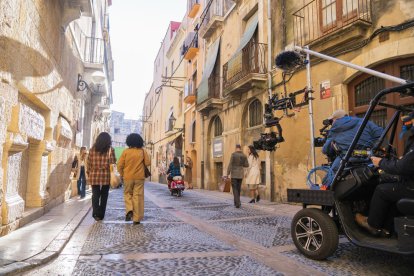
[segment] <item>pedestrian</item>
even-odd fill
[[[124,198],[126,213],[125,221],[129,221],[133,220],[133,224],[140,224],[140,222],[144,216],[144,192],[145,172],[144,170],[145,166],[150,166],[151,162],[150,158],[146,151],[143,148],[143,139],[138,133],[130,133],[126,139],[126,143],[129,148],[123,151],[120,157],[117,165],[118,171],[123,179],[124,185]]]
[[[186,158],[186,163],[184,165],[186,169],[185,172],[185,180],[187,181],[188,189],[193,189],[192,180],[192,172],[193,164],[192,160],[188,155]]]
[[[261,183],[260,164],[259,156],[255,149],[252,145],[248,145],[248,160],[249,166],[247,170],[247,174],[246,179],[245,181],[250,192],[252,199],[249,203],[253,203],[261,201],[260,200],[260,196],[258,190],[258,185]]]
[[[107,132],[103,132],[98,135],[94,144],[89,153],[87,160],[87,168],[86,172],[88,177],[88,181],[92,188],[92,196],[93,218],[97,221],[103,220],[105,215],[106,208],[110,184],[110,164],[116,164],[115,150],[111,146],[112,142],[111,137]]]
[[[234,203],[236,208],[240,208],[241,204],[240,199],[241,186],[244,174],[244,169],[249,167],[248,159],[243,153],[241,149],[241,145],[237,143],[236,148],[236,152],[232,153],[230,161],[227,170],[227,175],[230,175],[231,179],[232,186],[234,199]]]
[[[80,156],[76,155],[76,162],[73,169],[74,171],[74,175],[77,181],[77,192],[81,199],[85,197],[86,192],[87,178],[86,172],[87,162],[87,151],[86,147],[81,147],[79,155]]]

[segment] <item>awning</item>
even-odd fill
[[[220,42],[220,38],[218,38],[209,48],[207,53],[206,62],[201,82],[197,90],[197,102],[198,104],[204,101],[208,98],[208,80],[212,73],[214,69],[216,63]]]
[[[257,28],[258,24],[258,13],[256,12],[255,14],[250,17],[246,24],[245,30],[241,38],[239,46],[235,52],[236,53],[237,53],[243,49],[249,42],[253,36]]]

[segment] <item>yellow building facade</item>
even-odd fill
[[[87,119],[81,111],[88,107],[85,99],[90,98],[77,91],[78,74],[86,73],[85,61],[81,57],[79,51],[75,46],[76,38],[69,25],[79,18],[81,13],[87,16],[100,5],[107,7],[108,3],[104,1],[30,1],[0,1],[0,8],[0,85],[0,196],[0,234],[4,235],[40,216],[46,211],[67,199],[71,192],[69,177],[74,150],[82,145],[81,137],[84,133],[82,126],[91,125],[92,118]],[[96,104],[100,103],[103,97],[110,98],[107,83],[102,85],[102,90]],[[97,87],[90,85],[91,90]],[[109,108],[109,101],[105,102]]]
[[[374,69],[394,76],[412,80],[414,76],[414,51],[412,47],[414,19],[410,11],[414,9],[412,1],[337,0],[327,1],[312,0],[304,1],[249,0],[188,0],[187,12],[182,24],[186,26],[186,36],[198,36],[198,49],[187,48],[184,57],[186,64],[184,71],[187,79],[184,91],[185,149],[195,161],[197,186],[205,189],[216,190],[220,187],[221,176],[225,175],[229,160],[236,144],[241,144],[244,150],[264,133],[271,130],[264,127],[263,112],[270,92],[282,98],[292,92],[303,90],[307,85],[306,69],[302,67],[286,78],[286,88],[282,81],[282,71],[275,67],[275,58],[280,52],[291,49],[295,46],[307,46],[311,49],[358,65]],[[306,188],[306,175],[312,167],[312,161],[309,111],[306,102],[303,106],[283,111],[276,111],[275,115],[282,118],[281,122],[285,142],[278,144],[275,152],[259,152],[262,176],[261,194],[264,198],[274,201],[286,201],[286,188]],[[343,109],[353,116],[363,116],[371,99],[379,90],[396,84],[373,77],[335,63],[311,57],[311,84],[313,91],[313,108],[314,132],[317,137],[323,121],[336,109]],[[385,108],[380,108],[374,112],[373,120],[383,127],[392,113]],[[398,98],[390,97],[387,102],[405,105],[414,105],[413,97]],[[316,166],[326,162],[319,147],[315,149]],[[304,93],[296,97],[297,104],[305,100]]]

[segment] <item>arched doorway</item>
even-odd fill
[[[396,85],[395,83],[373,76],[366,74],[362,74],[350,82],[348,86],[349,96],[349,112],[351,116],[362,117],[364,116],[369,106],[371,100],[379,91]],[[374,67],[374,70],[409,80],[414,80],[414,58],[406,58],[387,62]],[[381,127],[385,127],[393,115],[395,111],[394,109],[378,106],[373,113],[371,117],[371,120]],[[390,104],[414,107],[414,97],[401,96],[395,93],[386,96],[382,101]],[[403,148],[403,141],[396,136],[395,145],[399,154],[402,154]],[[398,129],[401,130],[401,120],[399,123]],[[395,134],[399,136],[399,131]]]

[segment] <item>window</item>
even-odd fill
[[[349,97],[349,107],[350,115],[360,117],[364,116],[369,106],[371,99],[379,92],[383,89],[395,86],[395,83],[365,74],[363,74],[351,82],[348,87]],[[391,61],[376,67],[373,69],[381,72],[406,79],[412,79],[414,75],[414,58],[406,58],[404,59]],[[371,120],[381,127],[385,127],[392,117],[395,111],[394,109],[377,106],[375,110],[371,116]],[[414,101],[413,97],[403,97],[393,92],[380,100],[390,104],[409,106],[414,105]],[[395,144],[400,155],[403,149],[402,140],[397,139]],[[401,130],[401,125],[397,127]]]
[[[322,31],[328,31],[337,26],[338,25],[342,25],[349,20],[357,18],[358,12],[362,14],[368,11],[368,0],[320,0],[320,11],[321,23]]]
[[[172,131],[174,127],[173,122],[174,121],[170,119],[174,117],[173,114],[172,110],[167,118],[166,125],[166,131]]]
[[[165,71],[165,77],[168,77],[168,68],[166,66]]]
[[[173,76],[174,70],[174,59],[171,63],[171,73]]]
[[[251,103],[250,104],[248,108],[249,116],[249,127],[253,127],[262,124],[263,120],[262,106],[260,101],[256,99]]]
[[[214,128],[214,137],[221,136],[223,131],[223,128],[221,120],[219,117],[220,116],[216,116],[214,120],[213,126]]]

